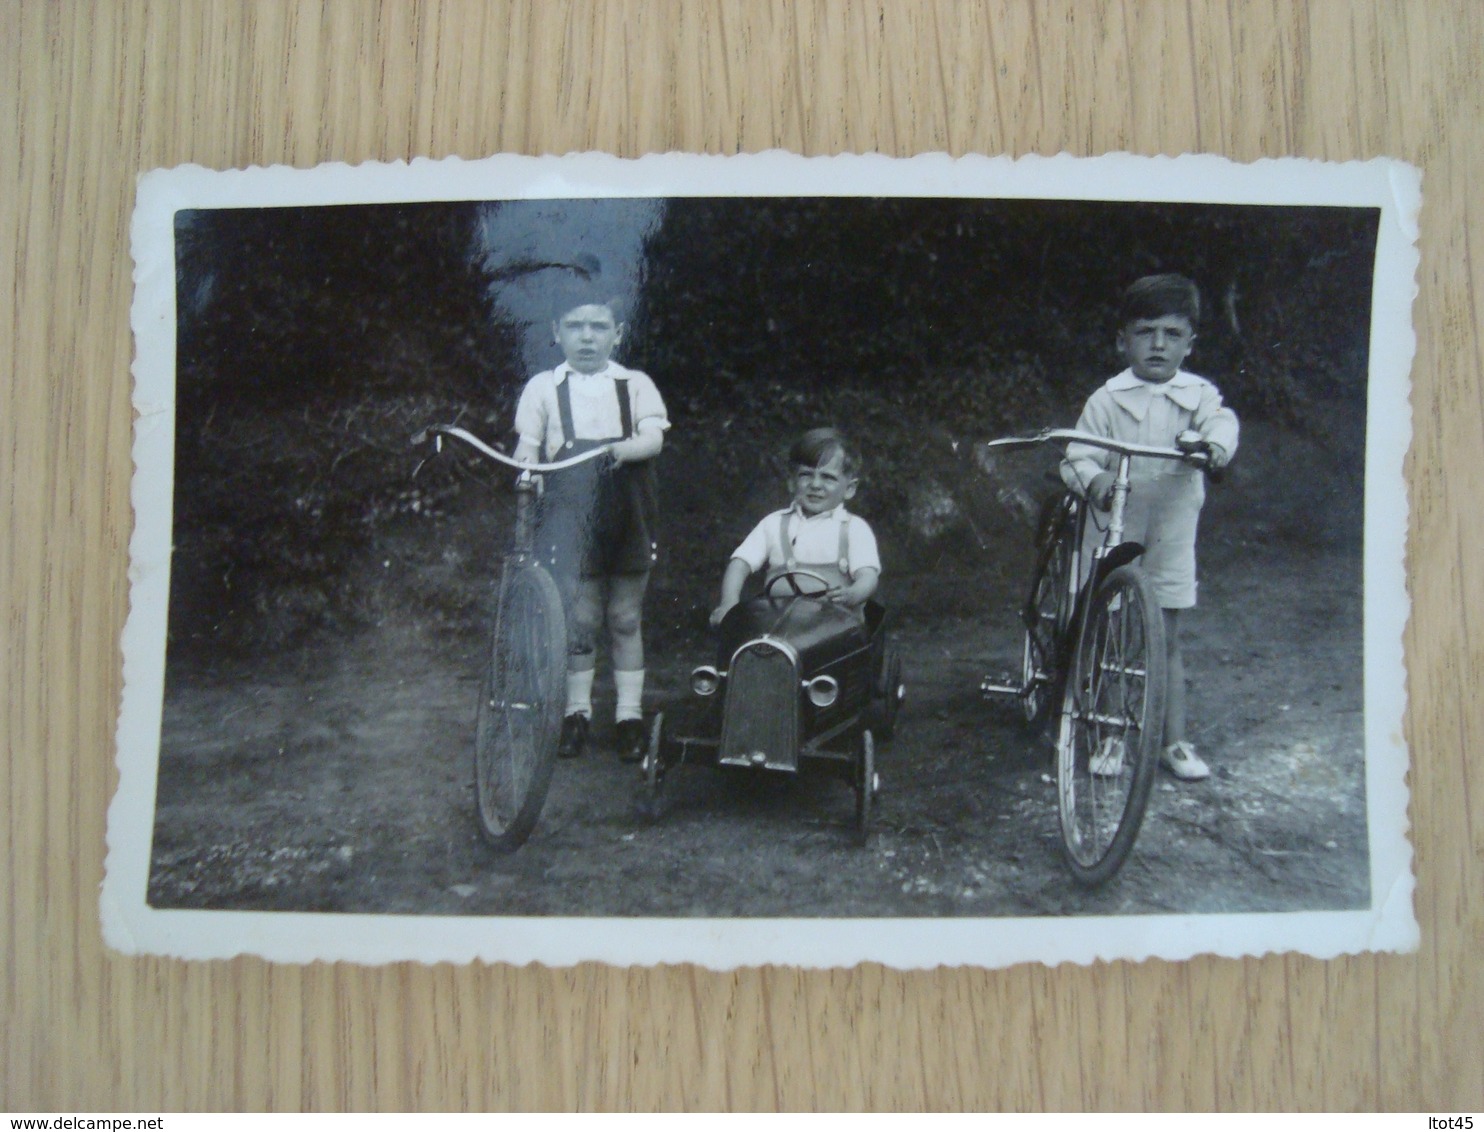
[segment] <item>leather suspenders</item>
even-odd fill
[[[562,451],[573,450],[579,442],[575,439],[570,387],[570,375],[556,382],[556,390],[561,427],[564,440]],[[584,444],[607,443],[615,439],[623,440],[632,437],[634,429],[632,409],[628,393],[628,378],[616,377],[614,381],[620,415],[622,435],[615,438],[584,438]]]
[[[792,545],[788,537],[788,519],[795,513],[790,509],[780,513],[778,532],[780,550],[784,555],[786,568],[790,570],[799,568],[800,563],[792,552]],[[849,578],[849,518],[847,514],[839,523],[839,539],[837,567],[843,577]],[[806,567],[812,564],[804,563]]]

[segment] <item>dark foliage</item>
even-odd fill
[[[1197,281],[1206,308],[1191,368],[1214,379],[1241,415],[1320,430],[1322,440],[1359,462],[1362,453],[1348,424],[1363,409],[1377,211],[1359,209],[1037,201],[843,198],[683,199],[668,201],[664,222],[646,243],[646,286],[628,343],[627,359],[659,380],[675,423],[670,459],[682,453],[692,473],[670,488],[685,531],[703,532],[694,552],[716,558],[764,508],[782,503],[783,453],[799,429],[827,423],[845,429],[865,447],[866,473],[856,507],[876,525],[888,571],[897,582],[922,569],[984,581],[986,545],[1026,535],[1013,524],[1048,487],[1034,461],[1017,481],[986,477],[961,441],[1072,423],[1089,392],[1123,365],[1113,348],[1123,288],[1141,275],[1178,270]],[[948,587],[980,609],[986,597],[979,586]],[[727,499],[704,492],[707,471],[721,474]],[[930,612],[914,597],[915,615]]]
[[[1139,274],[1179,270],[1199,283],[1206,310],[1191,368],[1216,380],[1241,414],[1314,427],[1337,416],[1307,409],[1338,400],[1363,413],[1376,212],[1360,209],[891,198],[673,199],[645,245],[645,281],[620,359],[655,376],[675,422],[662,465],[669,553],[651,594],[652,622],[681,624],[721,566],[715,559],[782,493],[782,452],[799,429],[828,422],[851,432],[865,447],[866,473],[859,507],[878,527],[890,571],[955,558],[968,571],[1000,515],[974,512],[968,496],[993,500],[1007,485],[976,481],[955,441],[1073,421],[1086,394],[1121,365],[1112,347],[1120,291]],[[172,649],[281,646],[303,627],[350,627],[376,620],[392,606],[469,621],[502,512],[487,470],[477,491],[460,492],[474,462],[446,457],[423,468],[407,438],[431,422],[462,418],[491,438],[506,432],[524,378],[517,331],[491,304],[493,281],[542,266],[516,258],[497,271],[479,236],[480,203],[191,211],[177,214],[178,365]]]
[[[355,621],[366,594],[352,572],[387,521],[400,513],[435,508],[452,483],[435,472],[414,490],[409,483],[409,436],[433,420],[457,417],[470,405],[505,408],[521,380],[515,332],[495,315],[476,238],[477,204],[404,205],[195,211],[176,214],[178,350],[173,634],[251,646],[280,643],[300,623]]]
[[[1362,209],[993,200],[788,198],[735,200],[698,198],[670,201],[664,224],[648,243],[649,276],[630,351],[641,366],[664,376],[666,393],[699,412],[746,402],[760,412],[793,415],[794,407],[770,399],[770,389],[865,389],[896,401],[910,398],[916,414],[956,431],[984,432],[1024,419],[1026,408],[1077,404],[1099,379],[1120,368],[1113,350],[1117,303],[1123,287],[1142,274],[1178,270],[1198,282],[1208,309],[1191,367],[1210,376],[1248,413],[1289,415],[1310,397],[1326,398],[1362,387],[1377,213]]]

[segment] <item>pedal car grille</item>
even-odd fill
[[[780,770],[797,770],[800,686],[795,660],[788,649],[767,641],[754,641],[742,646],[731,660],[721,738],[719,761],[734,765],[760,766]]]

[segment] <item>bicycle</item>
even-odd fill
[[[487,458],[516,469],[515,514],[510,544],[503,554],[490,649],[476,715],[474,770],[477,817],[482,835],[494,849],[510,853],[525,843],[537,821],[551,783],[565,705],[567,664],[566,616],[557,584],[534,555],[534,504],[543,491],[543,476],[607,454],[606,445],[558,462],[539,464],[519,463],[456,425],[434,425],[411,438],[419,446],[431,434],[438,452],[445,436],[459,440]]]
[[[1167,685],[1167,662],[1163,615],[1148,578],[1137,562],[1144,547],[1122,539],[1133,457],[1181,460],[1210,470],[1210,446],[1184,435],[1172,449],[1121,442],[1073,430],[1049,429],[1030,437],[1011,437],[988,442],[984,447],[1010,449],[1077,442],[1118,454],[1105,537],[1086,562],[1083,547],[1089,510],[1080,496],[1070,490],[1050,498],[1042,510],[1036,537],[1036,560],[1023,616],[1022,672],[1018,685],[985,679],[980,688],[987,694],[1016,696],[1028,723],[1044,725],[1054,702],[1060,703],[1055,742],[1059,821],[1064,852],[1075,879],[1091,887],[1107,881],[1123,867],[1142,824],[1159,758]]]

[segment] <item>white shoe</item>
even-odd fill
[[[1125,746],[1123,738],[1119,736],[1109,736],[1102,741],[1096,754],[1089,761],[1089,771],[1092,776],[1109,778],[1118,776],[1122,771],[1124,762]]]
[[[1210,770],[1206,763],[1197,755],[1192,745],[1187,741],[1181,741],[1165,747],[1161,754],[1161,762],[1176,778],[1186,781],[1196,781],[1209,778]]]

